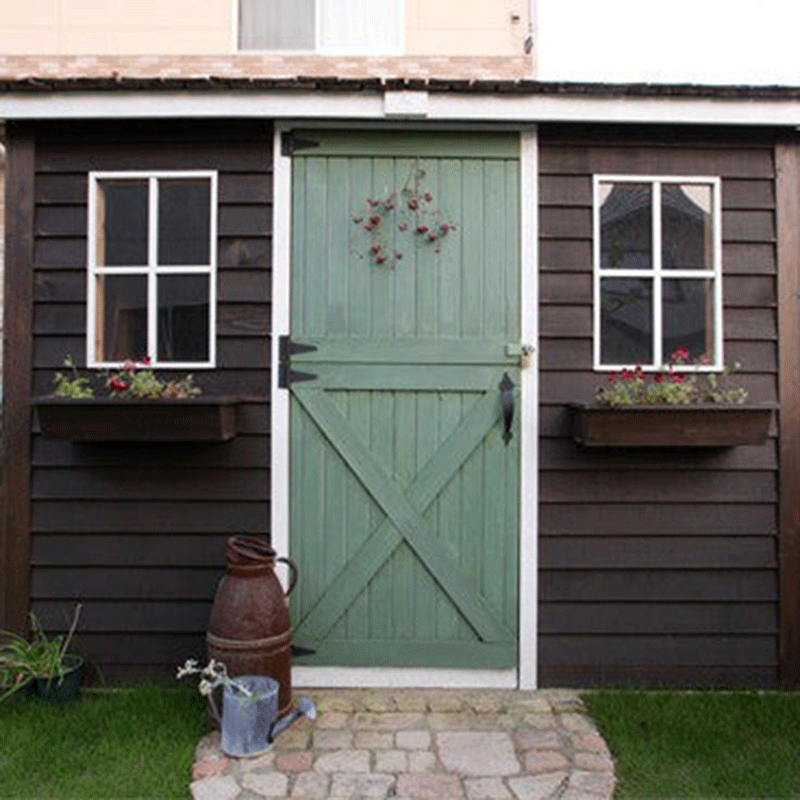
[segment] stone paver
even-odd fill
[[[578,695],[567,690],[529,692],[505,690],[329,690],[307,690],[321,712],[315,724],[303,718],[278,736],[271,751],[251,759],[230,758],[221,752],[219,732],[208,734],[199,744],[195,754],[190,787],[192,800],[262,800],[266,798],[289,798],[293,800],[352,800],[382,798],[397,800],[610,800],[614,786],[614,761]]]
[[[515,755],[513,744],[510,736],[505,733],[465,732],[442,732],[437,734],[439,757],[446,770],[460,775],[471,776],[497,776],[514,775],[520,772],[521,766]]]

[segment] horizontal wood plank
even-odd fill
[[[32,477],[32,496],[35,501],[41,499],[49,500],[66,499],[72,502],[83,500],[88,503],[98,500],[135,501],[173,501],[180,502],[196,500],[246,501],[267,500],[269,496],[269,480],[261,469],[204,468],[190,469],[173,469],[169,471],[169,480],[165,480],[165,470],[156,463],[142,467],[107,467],[103,469],[102,480],[98,480],[98,470],[73,467],[35,468]]]
[[[171,633],[179,635],[206,633],[211,604],[208,600],[184,601],[150,601],[143,599],[138,601],[124,600],[97,600],[84,604],[81,614],[77,645],[85,645],[84,637],[88,634],[106,634],[110,632],[125,631],[126,635]],[[70,619],[73,605],[59,600],[39,600],[33,603],[32,609],[46,631],[65,631]]]
[[[224,573],[224,567],[214,568],[186,567],[171,565],[157,568],[131,567],[87,567],[71,565],[67,567],[39,567],[32,570],[32,597],[38,599],[82,600],[88,605],[96,600],[126,600],[158,598],[163,601],[212,600],[219,579]]]
[[[723,665],[728,666],[773,665],[775,661],[775,641],[773,636],[755,635],[636,636],[632,637],[606,635],[602,636],[550,635],[539,639],[539,649],[541,660],[551,666],[591,663],[596,665],[625,666],[668,665],[703,666]]]
[[[776,602],[777,588],[774,578],[774,570],[767,569],[761,570],[665,570],[661,569],[641,570],[555,570],[543,563],[540,579],[540,598],[545,602]]]
[[[775,505],[771,503],[667,502],[659,504],[638,504],[633,510],[629,504],[567,504],[543,503],[540,509],[540,536],[576,536],[597,535],[668,536],[697,535],[699,531],[705,536],[751,536],[756,535],[773,536],[777,534],[777,521]]]
[[[572,438],[540,438],[539,443],[539,460],[546,470],[577,470],[616,473],[623,477],[629,477],[630,473],[640,471],[667,472],[684,469],[727,472],[733,470],[755,470],[774,471],[777,467],[776,442],[772,439],[765,445],[747,445],[728,448],[712,448],[690,455],[683,451],[666,448],[655,451],[634,452],[624,448],[595,448],[591,450],[577,447]]]
[[[682,666],[678,665],[668,666],[651,664],[646,666],[623,667],[585,663],[580,665],[540,666],[537,673],[540,687],[630,687],[639,688],[646,686],[685,688],[689,687],[702,688],[739,687],[753,689],[775,687],[777,679],[777,665],[766,666],[756,665],[734,666],[727,665],[705,666],[700,665]]]
[[[774,603],[725,602],[647,603],[614,603],[546,602],[541,604],[539,611],[539,631],[541,636],[575,634],[592,634],[631,635],[666,634],[670,635],[693,634],[713,635],[723,631],[729,634],[750,634],[775,635],[777,630],[777,615]]]
[[[640,538],[591,535],[584,537],[542,536],[539,541],[540,559],[551,569],[712,569],[770,569],[776,566],[775,538],[768,535],[731,537],[703,536],[662,537],[645,535]]]
[[[181,503],[166,501],[120,501],[98,500],[91,503],[65,500],[38,500],[32,504],[32,529],[34,533],[131,533],[144,536],[151,534],[224,534],[228,535],[243,534],[263,535],[269,531],[269,504],[261,498],[252,501],[221,502],[193,501]]]
[[[554,146],[540,139],[539,167],[542,172],[550,174],[623,174],[638,175],[721,176],[725,178],[771,178],[775,175],[771,149],[725,148],[685,148],[575,145]]]
[[[225,567],[226,534],[204,535],[188,533],[171,536],[132,534],[88,534],[73,532],[68,534],[42,534],[35,537],[31,554],[31,563],[34,568],[63,566],[96,567],[148,567],[161,568],[170,564],[179,564],[181,568],[200,567],[214,569]]]
[[[619,472],[576,471],[557,471],[546,469],[540,475],[540,497],[543,502],[603,503],[641,503],[690,502],[702,496],[704,502],[741,502],[770,503],[776,500],[775,474],[770,471],[741,471],[735,472],[703,471],[687,469],[657,472],[639,472],[629,475],[627,480],[622,480]]]

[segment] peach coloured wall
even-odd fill
[[[506,56],[510,57],[523,55],[524,42],[528,34],[528,0],[406,0],[406,53],[416,55]]]
[[[233,47],[232,28],[233,0],[0,0],[0,54],[83,54],[230,53]]]
[[[0,0],[0,55],[193,55],[234,54],[236,50],[236,32],[237,0]],[[445,56],[517,57],[522,55],[524,42],[528,34],[528,0],[405,0],[406,26],[403,53],[408,55]]]

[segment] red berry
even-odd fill
[[[430,191],[426,191],[424,195],[424,200],[427,202],[431,202],[433,198],[433,197]]]
[[[428,235],[427,240],[427,241],[432,242],[437,240],[438,238],[437,234],[433,233],[432,233]]]
[[[380,215],[375,214],[370,217],[370,222],[374,225],[378,225],[381,221],[382,219]]]
[[[395,257],[397,260],[401,260],[403,257],[403,253],[401,252],[397,252],[395,253]]]
[[[424,225],[420,225],[417,227],[417,231],[420,235],[425,233],[429,230],[428,226]]]
[[[413,210],[417,210],[418,208],[418,201],[415,197],[408,202],[408,205],[409,209]]]

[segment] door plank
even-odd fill
[[[464,421],[419,474],[405,496],[388,476],[379,461],[359,442],[333,404],[319,391],[293,386],[294,394],[389,518],[368,540],[322,596],[312,612],[298,627],[298,635],[321,638],[359,592],[366,582],[404,538],[484,641],[506,641],[514,638],[512,633],[468,583],[459,569],[434,539],[417,509],[427,507],[463,461],[484,437],[497,419],[500,401],[493,388],[478,402]]]

